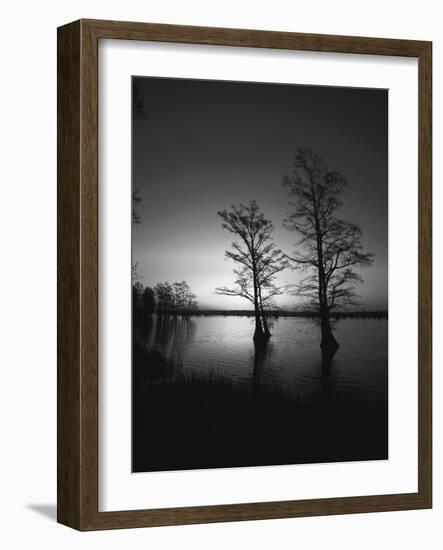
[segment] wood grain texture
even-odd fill
[[[58,309],[57,322],[58,337],[57,396],[58,417],[57,428],[57,513],[58,521],[74,527],[79,525],[79,512],[81,504],[80,483],[80,428],[80,349],[79,344],[80,322],[80,273],[79,269],[80,255],[80,101],[80,23],[76,22],[58,31],[58,93],[57,118],[58,132],[57,171],[58,185],[57,248],[58,260],[57,281],[58,285],[57,294]]]
[[[419,492],[427,499],[430,508],[432,504],[432,45],[428,44],[419,57],[419,133],[418,186],[419,248],[418,252],[419,260],[419,348],[418,352],[419,430]]]
[[[328,35],[251,30],[223,28],[199,27],[129,22],[90,20],[81,20],[94,35],[101,38],[153,41],[247,47],[344,53],[404,56],[419,57],[427,42],[407,40]]]
[[[81,399],[82,403],[81,430],[81,476],[82,498],[80,514],[80,521],[82,526],[88,523],[90,518],[97,513],[98,505],[98,353],[98,82],[97,43],[82,24],[81,42],[82,46],[81,57],[81,79],[80,84],[81,106],[81,140],[80,144],[81,160],[80,174],[81,240],[81,295],[80,299],[81,311]]]
[[[58,33],[58,522],[80,530],[106,529],[216,522],[428,508],[432,506],[432,468],[431,313],[432,285],[431,274],[431,211],[432,197],[431,186],[432,116],[431,77],[432,65],[431,42],[274,32],[251,30],[223,29],[109,21],[81,20],[59,28]],[[98,512],[98,210],[98,40],[104,38],[298,50],[417,57],[419,61],[419,354],[418,362],[419,376],[419,484],[418,493],[291,501],[112,512]]]

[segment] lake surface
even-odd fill
[[[137,327],[133,367],[133,471],[149,471],[388,459],[388,323],[386,319],[343,319],[335,322],[334,335],[341,346],[329,365],[322,363],[320,349],[320,328],[311,318],[281,317],[273,321],[271,341],[264,347],[255,347],[253,342],[254,322],[252,318],[237,316],[195,316],[188,320],[158,318],[154,316]]]
[[[184,372],[209,373],[213,372],[237,384],[272,387],[290,393],[302,401],[311,401],[321,392],[337,396],[344,395],[350,392],[360,400],[374,403],[387,400],[388,360],[388,321],[384,319],[343,319],[335,322],[334,333],[340,345],[325,378],[325,370],[322,366],[319,344],[320,340],[320,329],[312,319],[293,317],[273,319],[272,336],[265,350],[256,350],[252,338],[255,323],[252,318],[238,316],[226,316],[200,317],[196,316],[188,320],[153,318],[145,329],[144,342],[148,349],[155,349],[168,358],[181,363]]]

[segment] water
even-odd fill
[[[272,337],[265,347],[255,347],[253,342],[254,322],[252,318],[237,316],[194,316],[187,320],[154,317],[135,327],[133,381],[133,471],[153,471],[367,460],[384,460],[388,458],[388,325],[386,320],[370,319],[343,319],[335,323],[334,333],[340,347],[329,366],[322,363],[320,348],[320,328],[311,318],[290,317],[273,320]]]
[[[181,363],[183,371],[208,374],[213,371],[236,384],[279,389],[289,393],[301,401],[311,401],[321,394],[339,398],[348,396],[373,406],[387,401],[388,349],[388,329],[387,320],[369,319],[343,319],[335,322],[334,334],[340,346],[325,377],[325,370],[322,366],[319,344],[320,340],[320,328],[310,319],[296,317],[280,318],[272,322],[272,337],[265,350],[256,350],[252,340],[254,322],[252,318],[237,316],[215,316],[211,317],[193,317],[189,320],[153,318],[145,331],[145,343],[148,349],[156,349],[164,355]]]

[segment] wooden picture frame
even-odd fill
[[[431,146],[432,134],[431,85],[432,46],[431,42],[322,35],[91,20],[80,20],[58,28],[58,522],[80,530],[91,530],[293,517],[428,508],[432,507],[431,340],[431,238]],[[116,39],[328,52],[413,57],[418,59],[419,111],[418,175],[419,207],[419,287],[418,428],[418,492],[412,493],[318,499],[108,512],[98,512],[98,184],[98,43],[100,39]]]

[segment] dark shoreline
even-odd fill
[[[329,394],[328,389],[331,373],[329,369],[322,371],[321,392],[309,402],[305,402],[276,387],[251,384],[236,384],[217,373],[183,373],[180,363],[166,359],[161,353],[136,346],[138,353],[134,354],[133,373],[132,472],[167,471],[197,469],[377,460],[388,460],[388,402],[376,407],[361,400],[358,389],[344,396]]]
[[[174,316],[184,316],[188,317],[201,316],[234,316],[253,317],[255,314],[253,310],[221,310],[200,309],[187,311],[178,310],[167,312],[163,312],[163,315]],[[341,312],[334,312],[330,314],[331,318],[336,319],[345,319],[349,318],[360,319],[388,319],[388,311],[346,311]],[[264,312],[264,316],[276,318],[283,317],[319,318],[318,312],[305,311],[269,310]]]

